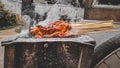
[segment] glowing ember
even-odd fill
[[[72,35],[71,31],[70,33],[71,27],[68,23],[64,21],[59,20],[51,23],[46,27],[40,26],[40,25],[30,29],[30,33],[36,38],[46,38],[57,37],[61,38],[73,36]]]

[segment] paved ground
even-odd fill
[[[19,26],[16,26],[16,27],[5,30],[0,30],[0,38],[4,38],[9,36],[12,35],[16,34],[17,33],[16,30],[17,30]]]

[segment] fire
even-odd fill
[[[55,21],[51,23],[46,27],[44,27],[40,26],[40,25],[30,29],[30,33],[36,38],[48,38],[57,37],[61,38],[73,36],[72,35],[71,31],[70,33],[71,27],[67,22],[60,20],[56,20],[58,21]]]

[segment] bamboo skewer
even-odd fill
[[[110,27],[114,27],[113,21],[109,20],[111,21],[102,22],[92,23],[81,23],[75,24],[71,24],[72,28],[83,28],[81,29],[90,28],[94,28],[92,29],[97,28]]]
[[[85,33],[82,34],[92,34],[101,33],[105,32],[103,33],[110,32],[120,32],[120,30],[107,30],[103,31],[97,31]],[[76,35],[81,35],[81,33],[73,33]]]
[[[88,34],[100,33],[105,32],[120,32],[120,30],[104,30],[106,31],[102,31],[90,32]]]
[[[71,31],[76,34],[80,34],[78,35],[82,34],[95,33],[104,32],[108,31],[107,32],[115,31],[112,29],[116,26],[113,24],[113,20],[109,20],[109,21],[100,22],[92,23],[81,23],[75,24],[71,24],[72,28],[72,30]]]

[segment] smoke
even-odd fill
[[[78,8],[73,6],[72,4],[71,6],[71,0],[57,0],[55,4],[51,6],[46,3],[43,7],[42,5],[44,4],[40,4],[35,7],[35,11],[39,13],[41,15],[45,15],[43,14],[47,13],[46,19],[44,21],[40,21],[37,25],[40,25],[45,27],[49,25],[48,24],[56,20],[62,19],[61,18],[61,16],[66,16],[66,19],[68,19],[70,23],[71,22],[75,22],[79,20],[80,18],[76,15],[80,13],[79,11],[78,13]]]
[[[29,32],[31,20],[30,16],[26,15],[25,15],[23,16],[22,17],[23,23],[21,33],[20,32],[19,37],[29,37]]]
[[[56,20],[60,19],[59,13],[60,15],[60,9],[57,4],[54,4],[51,8],[47,15],[47,17],[44,21],[40,21],[37,25],[40,25],[45,27],[46,26],[50,23]]]
[[[47,3],[43,4],[41,3],[37,4],[33,4],[35,5],[35,9],[34,13],[36,13],[40,15],[38,16],[45,17],[45,18],[46,19],[42,20],[39,21],[35,19],[37,15],[35,15],[35,18],[30,18],[30,16],[26,15],[25,15],[22,17],[23,19],[24,24],[23,22],[23,28],[21,32],[21,35],[25,37],[29,36],[29,29],[38,25],[40,25],[44,27],[47,27],[49,23],[53,22],[57,20],[61,19],[62,16],[67,18],[65,20],[70,23],[76,22],[80,21],[83,17],[79,15],[82,15],[80,14],[81,8],[79,7],[73,7],[75,6],[71,5],[71,1],[73,0],[57,0],[55,4],[50,5]]]

